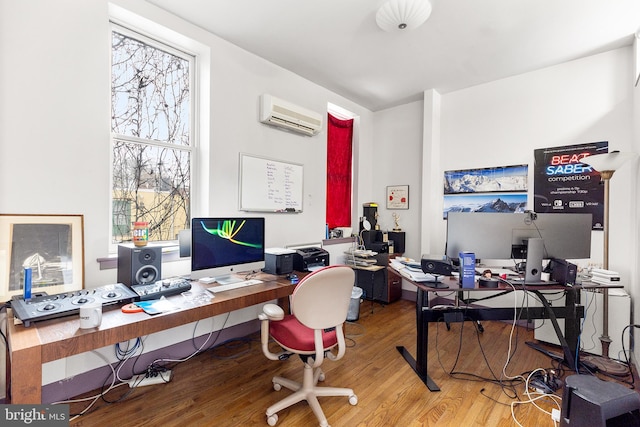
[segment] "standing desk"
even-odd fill
[[[420,378],[431,391],[440,391],[439,386],[428,376],[428,323],[442,320],[445,314],[450,314],[454,318],[462,314],[464,320],[482,321],[487,320],[509,320],[514,318],[514,307],[453,306],[441,308],[430,308],[429,297],[430,292],[452,292],[459,293],[467,291],[514,291],[511,286],[501,283],[498,288],[481,288],[476,284],[475,288],[460,288],[457,278],[446,278],[443,282],[449,289],[427,287],[424,283],[414,281],[402,275],[405,279],[417,287],[416,314],[416,358],[412,356],[404,346],[395,347]],[[587,284],[573,286],[553,285],[532,286],[528,285],[514,285],[515,289],[536,294],[542,303],[544,307],[523,307],[527,319],[547,319],[551,320],[562,347],[564,360],[571,370],[575,370],[579,363],[577,349],[580,330],[580,320],[584,315],[584,308],[580,303],[580,289],[611,288],[603,285]],[[566,292],[565,306],[550,306],[541,291],[560,290]],[[564,332],[560,328],[557,321],[558,317],[565,319]]]
[[[42,364],[168,329],[279,298],[281,304],[288,308],[288,296],[292,294],[294,287],[289,282],[271,275],[261,274],[256,277],[265,283],[215,294],[210,303],[193,307],[183,308],[170,312],[151,316],[145,313],[126,314],[121,312],[119,305],[104,307],[102,322],[100,328],[88,329],[80,329],[78,315],[36,322],[28,327],[15,323],[11,312],[7,316],[7,339],[8,343],[7,374],[7,399],[11,404],[40,404],[42,397]],[[192,292],[205,291],[205,286],[197,282],[192,282]],[[183,296],[168,297],[180,307],[184,307]]]

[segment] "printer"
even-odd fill
[[[329,253],[324,249],[317,247],[309,247],[297,249],[293,255],[293,268],[297,271],[311,271],[315,269],[329,265]]]

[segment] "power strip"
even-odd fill
[[[129,380],[129,385],[131,389],[136,387],[167,383],[171,381],[172,375],[172,370],[167,370],[162,372],[159,372],[154,375],[149,376],[148,373],[136,375]]]

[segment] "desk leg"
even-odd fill
[[[397,349],[427,387],[432,391],[441,391],[437,385],[428,375],[427,369],[428,357],[428,323],[423,308],[428,306],[428,293],[419,288],[417,290],[416,313],[416,356],[415,360],[404,346],[397,346]]]
[[[7,367],[7,403],[16,404],[41,404],[42,400],[42,349],[36,327],[26,328],[21,325],[13,325],[13,316],[7,313],[7,331],[8,351],[6,363]],[[14,333],[18,327],[22,329],[20,334]]]
[[[578,315],[576,303],[576,289],[571,289],[566,292],[566,298],[564,314],[565,324],[565,329],[563,334],[558,324],[556,314],[545,297],[540,291],[536,290],[533,291],[538,297],[541,303],[542,303],[553,326],[559,341],[563,350],[564,360],[570,370],[577,370],[577,366],[579,366],[579,362],[576,350],[577,346],[580,327],[580,316]]]
[[[35,347],[13,352],[10,363],[10,379],[11,383],[7,385],[11,393],[6,396],[12,404],[41,404],[42,396],[42,373],[41,352],[39,347]]]
[[[575,289],[570,289],[566,294],[565,306],[567,309],[567,313],[565,319],[565,336],[568,347],[572,350],[572,354],[574,357],[573,362],[573,366],[569,366],[570,369],[577,371],[580,364],[579,355],[579,351],[576,351],[579,341],[581,317],[577,312],[578,305],[580,302],[579,290]]]

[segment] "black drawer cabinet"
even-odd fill
[[[389,289],[389,283],[387,275],[387,268],[383,266],[372,266],[374,267],[362,268],[355,267],[354,270],[356,274],[356,286],[357,286],[363,289],[363,299],[372,300],[388,303],[395,301],[390,294]]]
[[[387,271],[388,281],[387,279],[388,285],[388,302],[392,302],[396,301],[400,299],[402,295],[402,277],[398,274],[389,269]]]

